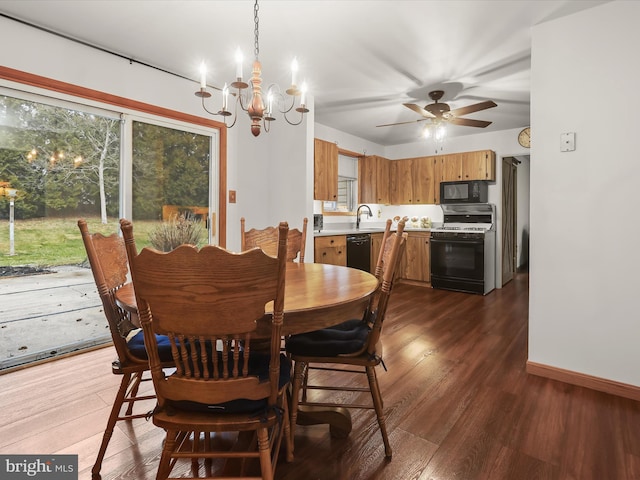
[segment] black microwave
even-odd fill
[[[484,181],[471,180],[471,181],[440,182],[440,204],[446,204],[481,203],[488,203],[488,183]]]

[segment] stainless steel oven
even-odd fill
[[[431,279],[432,287],[478,294],[487,294],[495,288],[495,251],[494,206],[489,204],[479,204],[475,205],[442,205],[445,221],[442,227],[432,229],[430,245]]]

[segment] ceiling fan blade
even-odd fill
[[[423,108],[415,104],[408,103],[404,103],[403,105],[410,109],[426,118],[436,118],[435,115],[434,115]]]
[[[375,127],[382,127],[400,125],[413,123],[420,122],[428,119],[424,118],[421,118],[421,119],[414,120],[402,122],[387,124],[378,125]]]
[[[484,128],[493,123],[489,121],[484,121],[472,119],[458,118],[455,117],[448,119],[448,122],[455,125],[464,126]]]
[[[467,115],[467,114],[498,106],[495,102],[490,100],[482,102],[472,105],[455,109],[450,111],[450,114],[456,117]]]

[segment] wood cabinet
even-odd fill
[[[399,279],[415,282],[426,283],[430,283],[430,232],[408,232],[408,236],[404,255],[401,261]]]
[[[390,203],[393,205],[413,204],[412,166],[412,159],[403,159],[390,162]]]
[[[359,203],[390,204],[390,199],[389,185],[390,183],[390,163],[388,159],[378,156],[366,156],[359,158],[358,165],[358,187]]]
[[[463,154],[462,165],[462,180],[482,180],[495,181],[496,177],[495,156],[495,152],[488,150],[483,151],[467,152]]]
[[[435,179],[435,157],[421,157],[413,159],[412,165],[413,179],[413,204],[436,204],[435,187],[437,183]]]
[[[462,180],[463,160],[463,154],[451,154],[447,155],[441,155],[436,157],[435,164],[437,182],[450,181],[458,181]]]
[[[314,139],[314,199],[318,200],[333,201],[337,200],[338,194],[338,146],[334,143],[329,142],[318,139]]]
[[[391,162],[390,175],[391,180],[390,195],[390,200],[392,205],[413,204],[432,204],[436,203],[435,157],[417,157],[417,158],[397,160]]]
[[[398,205],[427,204],[439,204],[440,182],[468,180],[479,180],[496,181],[495,151],[487,150],[411,158],[390,161],[380,156],[368,156],[359,158],[358,167],[359,202]],[[329,187],[337,183],[337,146],[328,142],[316,139],[315,152],[315,198],[333,200],[329,195],[338,195],[335,191],[328,192]],[[336,155],[335,180],[331,185],[327,184],[328,180],[317,177],[324,172],[329,172],[330,168],[326,166],[324,158],[332,155]],[[335,153],[329,153],[330,146],[334,148]],[[321,198],[317,195],[323,195],[327,198]],[[318,193],[322,190],[328,193]]]
[[[454,154],[442,155],[435,157],[436,170],[435,174],[438,182],[447,181],[474,180],[482,180],[495,181],[495,152],[488,150],[467,152]]]
[[[343,266],[347,266],[346,255],[346,235],[333,235],[331,236],[314,237],[314,262],[317,263],[330,264]]]

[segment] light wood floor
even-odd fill
[[[291,480],[418,479],[560,479],[599,480],[640,478],[640,403],[526,374],[527,344],[528,276],[520,274],[504,288],[485,297],[397,284],[390,303],[384,334],[384,359],[389,371],[380,370],[379,375],[394,454],[392,462],[386,462],[375,416],[372,411],[353,411],[354,430],[347,439],[331,439],[327,426],[296,427],[296,459],[291,465],[280,461],[275,478]],[[0,403],[3,419],[0,428],[0,452],[31,454],[56,453],[79,454],[80,479],[88,479],[119,378],[109,373],[114,350],[107,348],[0,376]],[[104,479],[129,479],[141,480],[154,479],[163,432],[141,418],[131,423],[120,422],[109,447],[102,471]]]

